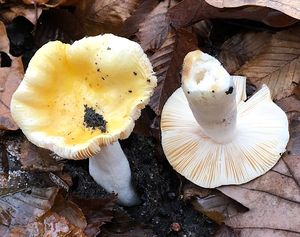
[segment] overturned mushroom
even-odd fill
[[[63,158],[72,159],[83,159],[91,156],[89,167],[90,172],[97,183],[101,185],[108,191],[118,193],[119,202],[125,205],[134,205],[139,200],[131,184],[131,175],[128,162],[117,140],[124,139],[128,137],[133,129],[135,120],[140,116],[140,111],[147,104],[156,84],[156,78],[153,74],[152,66],[140,46],[135,42],[109,34],[99,36],[88,37],[75,42],[71,45],[62,43],[58,41],[50,42],[39,49],[31,60],[22,82],[12,98],[11,107],[12,116],[30,141],[38,146],[52,150]]]
[[[239,184],[247,182],[265,173],[274,166],[285,150],[289,137],[287,115],[272,101],[269,89],[265,85],[245,103],[246,95],[246,82],[244,77],[230,76],[218,61],[209,55],[198,50],[188,53],[184,60],[182,76],[182,87],[176,90],[166,103],[163,109],[161,123],[163,149],[168,160],[175,170],[199,186],[210,188],[230,184]]]

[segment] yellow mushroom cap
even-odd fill
[[[84,38],[75,42],[71,45],[56,41],[47,43],[37,51],[30,62],[22,82],[12,97],[11,106],[11,114],[28,139],[36,145],[53,151],[62,157],[72,159],[82,159],[93,155],[99,151],[102,145],[107,145],[119,139],[127,138],[133,130],[135,120],[140,116],[140,112],[147,104],[157,82],[151,64],[139,44],[124,38],[115,36],[110,34]]]
[[[168,160],[176,171],[197,185],[207,188],[212,188],[224,185],[245,183],[265,173],[275,165],[284,151],[289,139],[288,122],[286,114],[272,101],[269,89],[265,85],[248,100],[244,103],[245,95],[245,88],[246,80],[242,77],[233,77],[233,81],[236,88],[237,118],[236,133],[234,138],[231,142],[223,144],[216,142],[206,135],[194,117],[182,88],[177,89],[168,100],[164,106],[161,119],[162,141],[163,150]]]

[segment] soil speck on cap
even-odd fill
[[[92,107],[88,107],[85,103],[84,108],[85,106],[84,115],[84,126],[88,128],[92,128],[93,130],[98,129],[102,130],[100,131],[102,132],[106,132],[106,126],[107,122],[103,117],[101,114],[97,113],[96,112]]]
[[[227,95],[232,93],[234,88],[232,87],[233,86],[229,87],[228,91],[225,92],[226,94]]]

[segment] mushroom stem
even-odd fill
[[[139,204],[140,200],[131,182],[131,172],[130,168],[129,163],[118,141],[111,144],[101,148],[101,151],[94,156],[89,159],[89,170],[90,174],[96,182],[103,187],[106,191],[110,192],[114,192],[118,194],[118,203],[125,206],[131,206]]]
[[[189,103],[191,109],[196,120],[203,130],[203,132],[217,143],[228,143],[234,138],[236,127],[237,108],[236,105],[236,90],[232,78],[222,66],[218,60],[211,56],[200,51],[193,51],[186,56],[183,64],[182,83],[182,88]]]

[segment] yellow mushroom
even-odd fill
[[[91,174],[97,182],[109,191],[118,192],[120,202],[126,205],[132,204],[135,195],[130,183],[130,169],[126,158],[118,143],[118,139],[126,139],[132,131],[136,119],[140,116],[140,112],[148,102],[157,81],[149,61],[139,44],[124,38],[115,36],[111,34],[97,36],[84,38],[75,42],[71,45],[56,41],[47,43],[37,51],[30,62],[22,82],[12,97],[11,112],[13,117],[28,139],[37,146],[52,150],[63,158],[72,159],[82,159],[93,156],[90,160],[90,166]],[[106,172],[107,166],[110,169],[119,163],[124,166],[116,172]],[[101,156],[101,150],[105,146],[105,156],[109,156],[111,150],[113,158]],[[121,191],[124,187],[132,190],[131,194]],[[101,164],[97,165],[100,159],[105,162],[102,166],[105,171],[101,170]],[[118,179],[121,179],[122,185],[118,184]],[[117,173],[119,177],[112,177]],[[98,177],[107,175],[111,177]]]
[[[239,184],[247,182],[265,173],[274,166],[285,150],[289,137],[287,115],[272,101],[269,89],[265,85],[246,102],[246,81],[244,77],[230,76],[217,59],[198,50],[188,53],[184,60],[182,76],[182,87],[176,90],[164,105],[161,122],[162,138],[162,144],[166,157],[175,170],[197,185],[208,188],[231,184]]]

